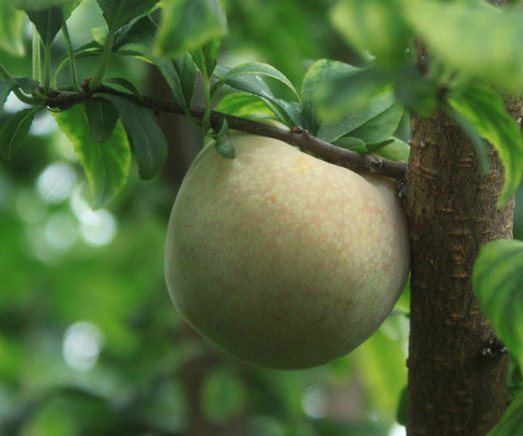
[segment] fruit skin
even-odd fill
[[[312,157],[281,141],[240,133],[231,137],[237,154],[234,159],[223,158],[210,143],[195,159],[182,184],[172,211],[168,229],[165,260],[166,280],[173,302],[187,322],[205,337],[244,361],[271,368],[294,369],[313,367],[345,355],[367,339],[379,326],[390,312],[404,287],[409,269],[409,249],[406,219],[389,180],[372,176],[363,176]]]

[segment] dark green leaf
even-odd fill
[[[250,62],[236,66],[228,70],[225,75],[221,76],[218,82],[215,83],[213,87],[213,94],[222,84],[233,81],[236,78],[250,75],[273,79],[283,84],[286,88],[290,90],[292,96],[299,101],[299,96],[295,88],[286,76],[275,68],[267,64],[256,62]]]
[[[230,69],[222,66],[217,66],[214,73],[217,79],[222,80],[228,85],[234,88],[260,97],[267,105],[278,117],[281,122],[288,126],[294,126],[301,125],[301,117],[298,102],[284,100],[275,96],[273,91],[265,81],[259,75],[246,75],[233,77],[229,79],[224,79]]]
[[[94,140],[99,143],[105,142],[112,134],[119,117],[118,112],[112,104],[106,101],[92,100],[85,103],[85,110],[87,118],[89,130]]]
[[[523,242],[512,240],[496,240],[488,243],[482,247],[474,266],[472,281],[475,294],[483,311],[491,322],[497,335],[506,345],[520,366],[523,364],[523,329],[514,327],[522,324],[523,315]]]
[[[434,52],[452,68],[465,75],[485,80],[502,88],[516,90],[523,88],[523,54],[520,43],[523,39],[523,10],[519,8],[497,8],[484,2],[471,1],[447,2],[428,1],[405,2],[405,10],[410,23],[421,37]]]
[[[39,10],[25,10],[28,16],[35,26],[44,44],[50,44],[60,29],[64,21],[64,17],[62,8],[57,6],[51,8]]]
[[[17,87],[18,87],[23,91],[27,93],[31,93],[39,84],[39,82],[30,78],[24,77],[15,77],[14,80],[16,81]]]
[[[107,82],[115,84],[129,91],[133,94],[138,98],[140,99],[141,95],[138,90],[134,85],[133,83],[126,79],[121,77],[116,77],[118,78],[114,78],[104,79],[104,82]]]
[[[304,77],[301,96],[302,108],[302,116],[305,126],[312,134],[316,135],[318,131],[320,123],[317,112],[317,103],[320,92],[324,90],[325,83],[341,75],[351,75],[361,70],[351,65],[336,61],[325,59],[321,59],[312,64],[307,71]]]
[[[217,63],[217,59],[221,42],[219,39],[212,39],[204,44],[200,47],[191,51],[191,55],[194,61],[198,68],[205,77],[210,78],[214,71]]]
[[[504,414],[502,418],[495,427],[490,430],[487,436],[516,436],[520,434],[523,428],[523,393],[520,393],[512,402]]]
[[[14,56],[23,56],[25,53],[25,49],[23,44],[24,16],[23,12],[10,7],[3,2],[0,2],[0,23],[3,23],[0,27],[0,49]]]
[[[410,28],[405,23],[401,14],[402,6],[397,0],[340,0],[331,11],[330,18],[338,32],[357,50],[364,56],[368,57],[369,52],[376,57],[376,61],[387,66],[395,65],[404,58],[411,36]]]
[[[67,5],[71,3],[74,3],[78,0],[3,0],[7,5],[27,11],[30,10],[41,10],[56,6],[60,6]]]
[[[187,111],[191,101],[193,92],[196,75],[196,66],[189,54],[185,54],[182,58],[175,59],[175,60],[163,58],[153,58],[151,59],[155,64],[171,89],[174,98],[177,103]]]
[[[63,7],[62,5],[63,16],[64,14],[64,20],[68,20],[68,19],[72,13],[81,2],[83,0],[72,0],[67,2]]]
[[[39,109],[38,107],[34,107],[21,110],[10,117],[2,126],[0,130],[0,147],[1,155],[6,159],[12,159],[22,144],[21,142],[25,139],[36,113]]]
[[[367,103],[354,109],[341,120],[334,123],[322,125],[318,133],[318,137],[326,141],[331,142],[345,135],[356,136],[351,133],[375,119],[379,124],[380,117],[387,118],[382,114],[390,113],[395,114],[397,106],[392,91],[384,94],[379,94],[375,96],[369,97]],[[369,137],[383,136],[377,131],[374,135],[366,129],[361,133]],[[385,127],[384,131],[385,137],[391,136],[391,124],[389,123]],[[392,131],[396,128],[399,121],[399,117],[396,123]]]
[[[116,51],[124,47],[129,50],[134,50],[143,53],[150,53],[151,49],[157,29],[156,23],[148,15],[146,16],[137,18],[116,31],[115,39],[113,45],[113,51]]]
[[[133,19],[149,11],[159,0],[97,0],[98,3],[103,12],[103,15],[108,25],[109,31],[115,31]]]
[[[79,160],[87,176],[91,192],[91,204],[93,208],[99,208],[112,198],[126,183],[130,167],[131,155],[127,138],[121,123],[116,124],[111,134],[104,142],[100,143],[94,140],[90,133],[90,128],[86,111],[85,105],[76,105],[66,111],[53,113],[59,127],[73,144]]]
[[[472,125],[479,135],[487,140],[497,149],[505,170],[505,181],[503,189],[498,205],[504,204],[514,193],[518,187],[523,176],[523,139],[518,126],[507,112],[502,98],[492,89],[484,85],[469,85],[459,94],[449,96],[448,102],[452,109]]]
[[[354,113],[362,107],[368,105],[370,100],[391,92],[392,86],[389,77],[377,69],[363,69],[337,62],[327,61],[317,65],[312,72],[308,87],[311,100],[307,105],[312,110],[316,120],[321,124],[333,124]]]
[[[161,56],[170,57],[175,56],[197,49],[213,39],[221,39],[227,32],[225,12],[219,0],[165,0],[162,19],[159,29],[155,46],[157,53]]]
[[[120,115],[124,127],[126,131],[134,153],[137,159],[140,175],[144,179],[148,179],[157,174],[166,159],[167,153],[167,145],[166,140],[151,111],[136,104],[122,97],[106,94],[98,96],[111,102],[117,109]]]
[[[6,80],[0,81],[0,113],[2,112],[3,108],[3,106],[8,96],[13,89],[17,87],[17,82],[13,79],[8,79]]]
[[[394,102],[393,104],[374,117],[357,128],[351,131],[350,135],[361,139],[368,143],[380,143],[390,138],[397,129],[403,113],[403,108],[399,104]]]
[[[223,156],[232,160],[235,156],[235,150],[233,145],[230,139],[230,133],[228,124],[226,120],[224,119],[220,129],[217,133],[215,142],[215,146],[218,152]]]
[[[222,424],[230,420],[240,414],[245,407],[246,403],[247,392],[244,384],[236,373],[226,368],[219,368],[208,373],[203,382],[201,389],[201,404],[202,410],[206,418],[211,422],[217,424]]]

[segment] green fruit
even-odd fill
[[[409,249],[406,221],[390,181],[382,178],[359,175],[347,169],[324,162],[278,140],[242,134],[231,137],[236,153],[235,159],[223,158],[211,143],[197,157],[184,179],[173,208],[168,228],[165,265],[167,285],[173,301],[184,318],[205,337],[244,361],[272,368],[295,369],[316,366],[345,355],[367,339],[379,326],[390,312],[406,282],[409,268]]]

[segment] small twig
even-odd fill
[[[386,176],[397,179],[404,179],[407,167],[405,162],[389,161],[378,157],[357,153],[331,144],[314,137],[311,133],[299,126],[289,130],[215,111],[211,111],[210,116],[210,126],[219,126],[225,118],[229,126],[232,129],[280,140],[310,152],[329,162],[352,170],[359,173],[367,173]],[[172,100],[148,97],[144,96],[140,99],[133,95],[102,86],[96,90],[97,94],[107,93],[126,98],[140,105],[156,111],[185,115],[183,108]],[[76,104],[95,98],[85,94],[72,92],[61,92],[46,101],[48,108],[65,110]],[[205,115],[205,108],[199,107],[190,107],[190,114],[196,119],[201,122]]]

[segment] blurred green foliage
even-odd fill
[[[310,370],[289,372],[266,370],[244,365],[213,347],[185,326],[170,302],[163,279],[163,245],[168,216],[176,192],[169,166],[161,176],[147,182],[137,181],[136,168],[131,169],[132,178],[121,193],[104,210],[92,211],[84,200],[87,182],[68,140],[57,131],[50,116],[38,114],[30,135],[14,160],[0,164],[0,435],[48,436],[91,435],[177,435],[204,436],[210,434],[261,436],[372,436],[405,434],[395,422],[406,381],[406,358],[408,319],[404,314],[408,298],[406,292],[397,308],[376,334],[351,355],[324,366]],[[332,0],[228,0],[228,35],[221,48],[220,63],[231,67],[246,61],[266,62],[281,71],[299,86],[306,70],[317,58],[356,59],[335,31],[328,18]],[[105,21],[94,0],[84,0],[68,21],[74,45],[88,43]],[[0,58],[14,75],[31,76],[29,60],[17,57],[24,47],[7,44],[8,31],[0,29]],[[150,70],[134,59],[114,59],[107,76],[129,77],[145,92]],[[79,61],[79,77],[87,77],[96,70],[96,57]],[[169,150],[192,150],[200,144],[169,141]],[[24,31],[18,14],[9,24],[15,33]],[[58,43],[53,54],[57,60],[65,51],[65,46]],[[523,222],[516,219],[515,233],[523,236]],[[18,103],[10,98],[6,108],[12,112]],[[93,28],[93,35],[85,32],[85,28]],[[31,42],[25,41],[26,53]]]

